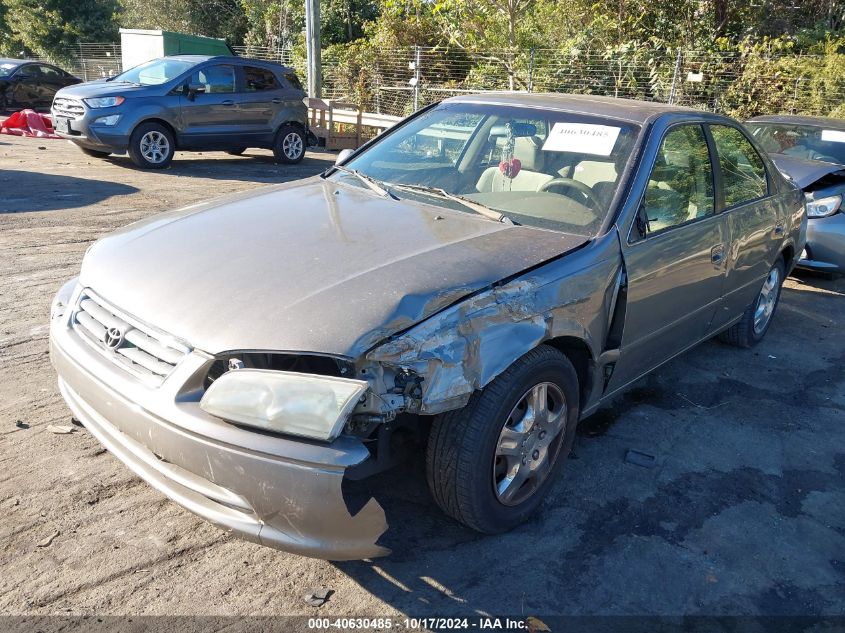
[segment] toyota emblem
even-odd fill
[[[107,329],[104,340],[106,347],[111,350],[115,350],[124,342],[124,333],[118,328],[112,327]]]

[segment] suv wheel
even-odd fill
[[[234,156],[240,156],[245,152],[247,148],[245,147],[238,147],[240,148],[235,148],[227,150],[226,151],[227,154]]]
[[[277,134],[273,150],[276,161],[281,163],[294,164],[301,162],[305,153],[305,139],[303,133],[299,127],[289,124],[282,126]]]
[[[426,466],[428,482],[434,499],[445,513],[471,528],[484,533],[500,533],[511,529],[526,520],[540,506],[573,443],[579,414],[579,395],[577,375],[569,359],[557,349],[543,345],[523,356],[481,391],[474,394],[465,408],[438,416],[433,422],[428,444]]]
[[[135,128],[131,136],[128,151],[131,159],[136,166],[143,168],[166,168],[172,160],[175,150],[174,138],[170,131],[162,125],[154,122],[142,124]]]

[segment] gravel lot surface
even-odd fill
[[[240,541],[192,516],[135,477],[80,427],[70,434],[48,433],[47,425],[70,424],[69,413],[59,396],[47,351],[47,321],[51,295],[76,272],[90,242],[131,221],[218,195],[318,173],[334,159],[330,154],[311,154],[295,169],[274,165],[263,150],[238,158],[221,153],[181,154],[166,172],[134,170],[126,158],[103,161],[87,158],[67,142],[0,137],[0,614],[425,615],[476,614],[845,614],[845,282],[806,276],[788,279],[777,316],[765,341],[753,350],[739,350],[711,341],[675,360],[581,425],[573,457],[539,518],[501,537],[481,537],[444,518],[430,502],[419,462],[407,465],[370,483],[389,515],[391,558],[338,564],[293,556]],[[317,586],[334,591],[321,608],[306,606],[302,594]],[[651,468],[624,459],[631,448],[655,457]]]

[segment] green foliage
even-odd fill
[[[230,44],[240,44],[248,29],[247,19],[239,0],[121,0],[124,8],[119,24],[125,28],[148,29],[158,29],[226,39]]]
[[[118,0],[2,0],[0,12],[5,28],[0,29],[0,46],[9,53],[18,54],[21,47],[36,54],[60,60],[68,57],[75,45],[82,41],[114,41],[117,36],[116,16],[119,10]]]

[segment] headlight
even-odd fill
[[[77,284],[78,278],[74,278],[65,283],[56,294],[51,302],[50,315],[51,320],[62,317],[65,313],[72,300]]]
[[[112,97],[105,97],[84,99],[84,101],[90,108],[103,108],[116,106],[121,104],[126,100],[121,96],[116,96]]]
[[[818,218],[830,216],[838,211],[842,203],[842,195],[837,195],[813,200],[808,198],[806,206],[807,214],[808,218]]]
[[[112,126],[116,125],[120,118],[120,114],[116,114],[97,118],[93,123],[107,126]]]
[[[200,405],[207,413],[237,423],[277,432],[330,441],[336,438],[358,400],[368,387],[368,382],[351,379],[281,371],[249,369],[237,369],[226,373],[212,383],[202,398]]]

